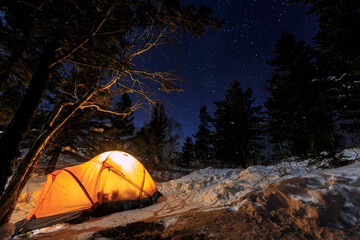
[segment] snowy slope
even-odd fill
[[[338,229],[346,231],[360,224],[360,162],[355,161],[350,165],[338,168],[328,169],[319,169],[307,167],[307,161],[301,162],[294,162],[290,161],[271,166],[253,166],[246,169],[218,169],[208,168],[195,171],[181,178],[158,184],[158,190],[166,196],[159,203],[146,208],[116,213],[98,219],[94,219],[75,225],[61,224],[45,230],[38,230],[32,233],[32,238],[37,239],[39,233],[46,231],[58,231],[65,228],[67,232],[82,232],[73,239],[87,239],[101,229],[111,228],[139,221],[157,221],[166,226],[174,225],[180,216],[186,212],[207,211],[212,211],[220,209],[227,209],[231,211],[244,211],[250,206],[257,211],[266,212],[270,215],[279,216],[284,213],[302,224],[306,219],[315,220],[319,225]],[[357,159],[359,154],[357,148],[346,152],[349,158]],[[18,219],[21,209],[25,209],[24,204],[19,206],[17,213]],[[38,192],[35,187],[34,193]],[[41,184],[37,185],[41,188]]]

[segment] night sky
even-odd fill
[[[214,15],[228,22],[218,31],[211,31],[200,38],[189,36],[174,43],[174,47],[167,47],[161,50],[161,54],[154,53],[150,60],[153,69],[160,70],[169,70],[177,67],[179,72],[188,82],[179,84],[184,88],[184,92],[168,94],[161,96],[165,101],[165,106],[169,115],[183,125],[184,137],[197,133],[199,122],[199,111],[202,105],[206,105],[210,114],[215,111],[214,101],[223,100],[226,89],[234,81],[240,81],[243,89],[252,88],[256,99],[256,104],[262,104],[266,96],[264,86],[265,80],[271,77],[272,68],[265,63],[272,59],[272,53],[274,45],[279,38],[282,31],[287,31],[296,35],[298,39],[304,39],[310,44],[318,29],[315,15],[306,15],[307,9],[300,4],[289,4],[284,0],[188,0],[184,3],[193,3],[197,6],[204,5],[211,7],[214,11]],[[137,112],[135,116],[135,124],[140,127],[143,122],[149,120],[149,113]]]

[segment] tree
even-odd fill
[[[184,167],[188,167],[190,164],[194,159],[195,155],[195,151],[194,144],[191,137],[186,137],[185,142],[184,142],[180,156],[180,165],[182,165]]]
[[[133,121],[134,120],[132,108],[133,105],[131,100],[128,94],[124,93],[121,97],[121,100],[116,103],[116,107],[115,108],[116,112],[120,112],[125,113],[127,114],[122,117],[116,116],[117,115],[112,115],[111,122],[113,127],[119,130],[119,134],[121,138],[124,138],[133,136],[135,129]]]
[[[225,163],[237,166],[245,167],[255,162],[255,155],[259,149],[258,142],[262,137],[261,132],[261,106],[254,106],[255,99],[252,96],[252,90],[247,88],[246,92],[242,90],[239,82],[235,81],[230,86],[225,95],[225,100],[214,102],[217,108],[214,114],[214,125],[216,130],[215,135],[215,146],[217,158]]]
[[[97,110],[87,109],[76,111],[73,117],[68,120],[58,132],[53,135],[49,141],[46,152],[46,154],[51,156],[46,168],[45,173],[47,174],[51,172],[55,169],[58,159],[62,151],[66,149],[70,149],[67,151],[75,151],[80,152],[78,155],[80,158],[81,154],[85,154],[88,156],[93,156],[100,152],[93,146],[99,146],[104,140],[104,136],[98,135],[94,136],[96,132],[92,130],[99,128],[98,122],[94,121],[97,113]]]
[[[149,168],[154,169],[165,168],[167,164],[173,161],[177,156],[179,145],[179,141],[181,137],[181,125],[173,119],[169,119],[166,115],[164,106],[158,102],[154,108],[152,113],[150,122],[146,122],[139,132],[137,132],[133,142],[132,147],[133,151],[138,154],[148,169]]]
[[[168,118],[165,113],[165,110],[163,105],[159,103],[158,102],[152,114],[152,119],[150,122],[149,126],[150,136],[154,151],[154,159],[156,164],[158,164],[163,161],[163,150],[166,142],[165,139],[166,139],[168,124],[169,126]]]
[[[163,150],[164,157],[163,155],[163,163],[162,167],[165,168],[171,163],[172,164],[176,164],[177,161],[179,157],[180,143],[180,141],[183,135],[182,129],[182,125],[172,118],[169,118],[167,130],[167,135],[165,140],[166,144]]]
[[[327,85],[320,81],[315,81],[317,74],[315,62],[315,54],[311,47],[306,46],[304,41],[297,41],[294,35],[284,31],[275,46],[274,55],[274,60],[267,63],[275,67],[273,75],[267,82],[270,95],[264,104],[267,109],[267,114],[269,118],[268,129],[271,138],[271,142],[282,148],[291,154],[303,154],[316,151],[317,152],[330,149],[334,146],[334,129],[331,109],[326,90]]]
[[[183,6],[177,1],[127,1],[123,0],[111,1],[80,1],[66,0],[59,2],[34,1],[30,4],[20,1],[3,0],[0,7],[3,13],[2,29],[1,34],[5,35],[1,43],[6,54],[11,56],[16,48],[10,41],[16,42],[17,46],[21,45],[20,40],[27,40],[24,49],[25,54],[19,54],[12,65],[25,64],[24,68],[29,70],[29,82],[26,92],[11,121],[0,140],[0,158],[2,162],[0,185],[0,224],[8,221],[22,189],[34,170],[41,154],[48,142],[77,111],[86,108],[95,108],[101,111],[117,114],[102,107],[100,99],[113,91],[116,83],[125,92],[134,92],[147,101],[152,102],[148,94],[151,89],[160,89],[167,92],[180,89],[175,84],[176,78],[166,73],[149,73],[135,64],[139,56],[153,48],[165,43],[166,37],[181,29],[200,36],[207,27],[219,27],[220,21],[210,17],[211,10],[205,7]],[[12,174],[21,144],[32,122],[46,90],[60,78],[66,79],[56,86],[68,98],[59,98],[53,108],[51,117],[28,153],[18,166],[7,188],[3,191],[8,178]],[[84,77],[69,79],[69,70],[76,69]],[[11,72],[7,73],[2,84],[7,82],[10,77],[20,77],[12,68]],[[14,41],[14,35],[22,36],[19,41]],[[9,63],[9,58],[3,58]],[[71,87],[73,91],[66,91]]]
[[[168,117],[166,116],[164,106],[158,102],[154,108],[151,117],[151,121],[143,127],[138,136],[143,141],[149,146],[145,148],[144,155],[145,161],[147,161],[149,166],[155,166],[160,164],[164,159],[164,154],[163,152],[166,144],[167,130],[169,123]]]
[[[360,2],[356,0],[338,1],[314,0],[294,0],[291,2],[302,2],[306,5],[310,5],[310,9],[309,14],[315,13],[318,17],[319,31],[315,37],[316,49],[319,53],[321,57],[319,67],[321,73],[318,78],[329,83],[329,91],[332,95],[337,112],[337,121],[341,123],[341,127],[351,133],[355,133],[359,139],[360,113],[360,104],[359,100],[360,92],[360,88],[359,84],[360,80],[360,48],[359,44],[360,13],[358,10],[360,7]]]
[[[135,132],[135,127],[133,122],[134,120],[132,107],[133,107],[132,101],[127,93],[124,93],[121,97],[121,99],[116,103],[115,108],[115,112],[122,112],[126,114],[124,116],[120,116],[112,115],[110,121],[112,125],[111,132],[107,134],[110,135],[116,146],[121,144],[123,148],[126,144],[126,146],[130,146],[131,137],[133,137]]]
[[[311,6],[309,13],[315,13],[318,17],[319,27],[320,29],[315,38],[317,46],[321,53],[331,59],[335,59],[344,63],[351,65],[352,73],[357,75],[360,74],[360,61],[359,54],[360,56],[359,36],[358,32],[360,28],[360,13],[358,10],[360,7],[360,2],[356,0],[338,1],[316,0],[294,0],[291,2],[302,2]]]
[[[210,160],[213,160],[215,156],[214,155],[213,133],[210,130],[210,124],[212,120],[209,114],[207,112],[205,104],[200,110],[200,123],[198,132],[194,135],[195,142],[194,143],[194,148],[196,160],[200,161],[204,163]]]
[[[8,125],[14,115],[15,111],[16,108],[20,101],[22,96],[20,92],[24,89],[24,86],[18,81],[10,81],[9,79],[9,84],[5,87],[4,85],[4,88],[2,92],[0,92],[0,110],[1,108],[0,117],[0,126],[4,126],[4,127]]]
[[[33,15],[35,9],[31,9],[25,4],[19,4],[13,1],[3,0],[0,6],[2,10],[6,9],[6,15],[0,18],[7,20],[0,22],[0,44],[3,52],[0,56],[0,91],[4,90],[7,82],[12,81],[16,81],[16,77],[22,76],[20,81],[24,83],[28,80],[26,76],[24,78],[24,73],[28,75],[28,69],[24,66],[30,63],[24,64],[27,59],[23,56],[30,51],[29,50],[31,37],[34,33],[34,20]],[[16,29],[12,27],[16,25]]]

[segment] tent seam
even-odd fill
[[[81,182],[72,172],[67,169],[64,169],[64,171],[68,172],[76,181],[79,185],[87,197],[90,201],[93,206],[94,204],[94,203],[87,191]]]

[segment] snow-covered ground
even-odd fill
[[[181,214],[191,211],[211,211],[221,209],[226,209],[232,211],[239,211],[244,204],[252,205],[257,209],[269,211],[276,211],[282,208],[286,208],[288,212],[302,219],[316,219],[321,225],[344,230],[352,228],[360,224],[360,164],[358,160],[360,149],[350,149],[344,152],[348,159],[355,160],[352,164],[340,168],[322,169],[307,166],[308,161],[298,162],[287,161],[271,166],[252,166],[246,169],[218,169],[208,168],[195,171],[181,178],[157,184],[159,190],[164,196],[158,203],[145,208],[116,213],[97,219],[92,219],[76,225],[62,224],[45,229],[36,230],[28,237],[36,239],[39,233],[62,230],[71,231],[78,231],[82,233],[77,235],[72,239],[89,239],[95,231],[99,231],[99,226],[103,229],[110,228],[139,221],[157,221],[166,226],[175,224]],[[45,178],[38,176],[31,180],[28,187],[21,197],[12,219],[12,223],[22,219],[33,209]]]

